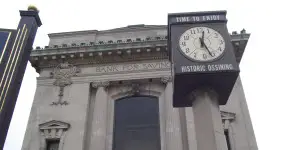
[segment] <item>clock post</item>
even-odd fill
[[[223,130],[219,105],[225,105],[230,95],[239,73],[239,67],[234,54],[229,33],[226,25],[227,21],[226,16],[226,11],[210,11],[207,12],[172,13],[168,15],[168,48],[170,51],[169,57],[172,64],[173,86],[173,107],[192,107],[193,109],[195,120],[195,126],[197,146],[199,150],[227,150],[225,135]]]

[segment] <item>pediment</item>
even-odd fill
[[[234,120],[235,118],[235,113],[230,112],[226,111],[221,111],[221,116],[222,120]]]
[[[39,125],[40,130],[55,129],[68,129],[70,126],[70,124],[60,121],[55,120],[51,120],[53,121],[50,121],[43,123]]]

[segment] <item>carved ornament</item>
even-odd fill
[[[105,87],[105,88],[109,86],[110,84],[110,82],[108,81],[100,81],[96,82],[93,82],[91,83],[92,87],[96,88],[101,87]]]
[[[161,82],[165,84],[169,82],[172,82],[172,76],[166,76],[161,78]]]
[[[75,66],[72,65],[67,62],[56,65],[58,66],[54,68],[53,72],[50,73],[50,77],[55,79],[55,80],[52,85],[59,86],[59,95],[58,93],[59,98],[57,102],[52,102],[51,105],[68,105],[68,102],[66,101],[62,101],[62,99],[64,92],[64,87],[72,84],[72,82],[71,77],[76,76],[80,71],[80,69]]]
[[[64,87],[69,85],[73,83],[72,82],[71,77],[76,76],[80,71],[80,69],[75,66],[72,65],[67,62],[56,65],[58,66],[54,68],[53,72],[50,73],[50,77],[55,79],[54,83],[53,84],[57,86]]]

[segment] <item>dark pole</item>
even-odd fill
[[[42,24],[38,14],[38,10],[33,6],[29,6],[27,11],[20,10],[20,14],[21,18],[18,26],[16,30],[11,30],[1,31],[1,33],[9,33],[7,37],[9,37],[5,45],[1,47],[0,55],[2,55],[2,60],[0,60],[0,115],[0,149],[3,149],[8,130],[19,92],[25,71],[30,55],[37,30]]]

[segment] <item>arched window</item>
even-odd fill
[[[133,97],[128,97],[120,99],[115,101],[114,129],[114,135],[113,150],[160,150],[160,135],[159,112],[159,103],[157,97],[143,96],[135,96]]]

